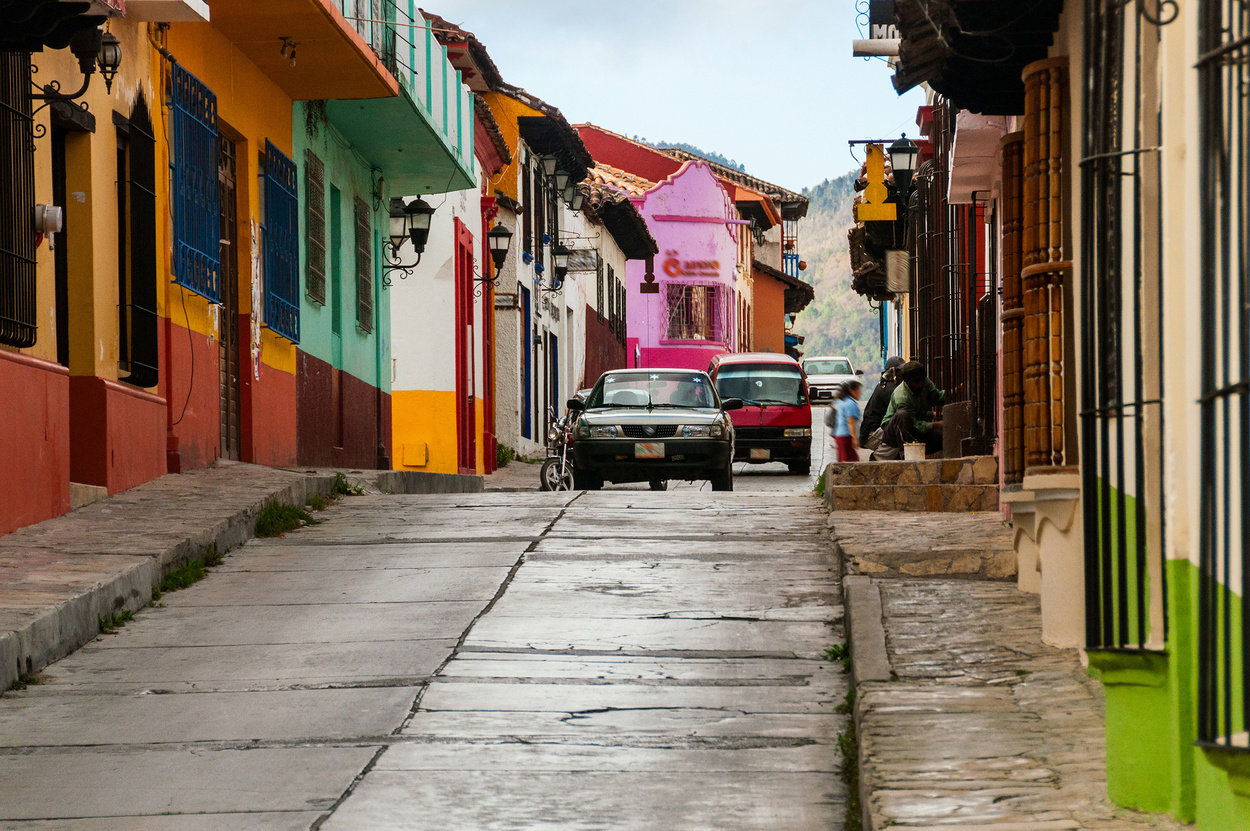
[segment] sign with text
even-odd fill
[[[891,40],[900,38],[895,23],[895,5],[894,0],[870,0],[869,9],[869,40]]]

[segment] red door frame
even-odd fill
[[[455,250],[455,314],[456,398],[458,469],[460,473],[475,474],[477,470],[476,458],[477,454],[474,373],[475,356],[473,286],[473,237],[467,226],[457,216],[454,220]]]
[[[484,421],[482,433],[484,470],[488,475],[497,469],[497,438],[495,432],[495,397],[494,393],[495,375],[494,337],[495,331],[494,298],[494,286],[488,282],[483,288],[482,330],[480,336],[481,353],[483,357],[483,401]],[[493,271],[493,262],[490,254],[488,233],[491,221],[499,214],[495,197],[483,196],[481,206],[482,219],[480,263],[484,275],[489,268]],[[492,273],[492,277],[498,278],[497,274]]]

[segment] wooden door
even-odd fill
[[[219,193],[221,238],[220,271],[221,299],[219,349],[220,422],[220,457],[237,461],[241,458],[241,409],[239,297],[237,228],[236,152],[235,143],[221,135],[219,143]]]

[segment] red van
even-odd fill
[[[708,371],[721,397],[741,398],[745,406],[730,413],[735,431],[735,460],[753,463],[785,462],[791,473],[809,474],[812,433],[812,417],[806,378],[799,363],[788,355],[773,353],[724,353],[712,358]]]

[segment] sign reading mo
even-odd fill
[[[869,7],[869,40],[897,40],[899,36],[895,22],[895,5],[894,0],[871,0]]]

